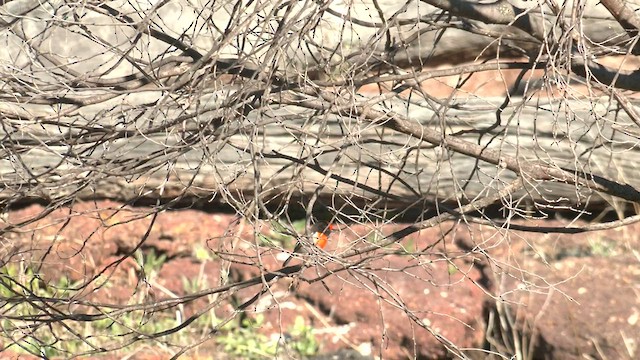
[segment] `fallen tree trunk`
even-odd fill
[[[278,106],[266,112],[250,114],[244,122],[222,124],[205,132],[201,126],[211,126],[212,122],[202,115],[189,130],[183,122],[160,130],[154,128],[120,129],[117,138],[98,140],[100,136],[77,133],[77,139],[87,139],[87,145],[61,146],[55,144],[69,135],[58,126],[37,124],[22,127],[22,137],[2,133],[3,137],[24,150],[18,160],[0,160],[0,170],[5,187],[0,195],[3,199],[39,197],[50,201],[72,195],[78,199],[110,198],[122,201],[172,199],[188,202],[249,200],[257,196],[278,201],[291,197],[309,197],[316,193],[326,202],[369,204],[379,208],[415,205],[425,201],[455,204],[490,195],[515,179],[517,174],[505,168],[454,152],[387,128],[382,124],[359,122],[357,118],[330,116],[315,117],[312,111],[300,107]],[[418,104],[395,103],[411,121],[418,121],[424,126],[504,154],[523,163],[545,164],[579,173],[587,173],[640,188],[637,139],[618,130],[633,123],[624,112],[608,107],[609,98],[586,107],[577,102],[569,104],[540,103],[538,107],[524,106],[515,99],[512,105],[496,112],[503,98],[470,101],[439,113]],[[610,196],[562,182],[539,182],[533,177],[524,190],[513,195],[512,201],[522,206],[534,203],[555,208],[592,206],[600,207],[612,201]],[[617,127],[602,126],[604,117]],[[139,124],[151,124],[153,120],[141,118]]]

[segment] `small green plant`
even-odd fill
[[[291,332],[292,339],[291,346],[293,350],[303,357],[315,355],[319,349],[319,345],[313,333],[313,328],[305,323],[304,318],[300,316],[297,316]]]
[[[201,285],[205,285],[206,287],[206,284],[201,284],[201,283],[200,279],[196,278],[192,278],[182,277],[182,281],[183,289],[184,289],[186,293],[193,293],[198,291],[202,289]]]
[[[152,248],[145,251],[139,250],[136,251],[136,259],[146,277],[150,278],[151,277],[159,272],[163,265],[167,260],[167,255],[163,253],[158,255],[154,249]]]
[[[453,264],[448,264],[447,270],[448,268],[448,273],[449,275],[453,275],[457,273],[458,272],[458,268]]]
[[[202,263],[213,260],[215,258],[214,257],[209,249],[205,247],[200,245],[196,245],[193,250],[193,255],[198,261]]]
[[[273,358],[277,356],[279,350],[282,351],[282,347],[277,338],[273,339],[257,332],[256,329],[260,328],[264,322],[264,316],[259,314],[255,319],[244,319],[241,327],[232,327],[226,326],[226,334],[217,338],[218,343],[223,344],[226,352],[231,355],[245,359],[256,359]],[[315,355],[319,349],[319,345],[313,334],[313,328],[305,324],[304,319],[299,315],[289,333],[290,337],[287,341],[286,346],[302,357]]]
[[[599,238],[596,240],[590,239],[589,242],[590,249],[590,254],[594,256],[607,257],[614,256],[616,253],[616,246],[615,242],[609,240],[604,238]]]
[[[226,334],[216,339],[219,343],[224,345],[225,352],[231,355],[246,359],[272,358],[276,354],[278,343],[269,339],[264,335],[257,332],[256,329],[261,327],[264,321],[264,317],[260,314],[254,319],[247,318],[242,321],[242,326],[232,328],[227,330]]]
[[[13,298],[16,302],[11,302],[0,308],[0,312],[7,317],[12,316],[12,320],[3,319],[0,323],[0,328],[4,334],[10,334],[13,342],[8,346],[15,352],[26,352],[36,355],[46,357],[63,356],[76,351],[82,346],[82,341],[65,331],[57,331],[54,336],[53,330],[61,330],[47,327],[36,327],[25,336],[22,329],[32,323],[28,321],[23,321],[19,318],[26,319],[41,316],[45,312],[50,311],[48,307],[42,305],[37,301],[20,301],[22,296],[33,298],[59,298],[72,296],[72,288],[79,283],[72,283],[65,275],[50,283],[45,282],[33,267],[21,263],[17,264],[7,264],[0,269],[0,297],[6,299]]]
[[[0,298],[13,299],[0,306],[0,313],[7,315],[0,320],[0,338],[4,347],[16,352],[26,352],[45,358],[66,358],[99,348],[118,348],[123,354],[139,347],[158,343],[187,344],[209,333],[221,323],[213,310],[201,316],[187,327],[176,333],[169,333],[152,340],[141,340],[133,344],[120,348],[118,343],[125,343],[142,334],[150,336],[162,333],[183,323],[184,308],[176,312],[176,308],[148,312],[144,310],[131,311],[88,322],[51,322],[46,326],[32,327],[31,317],[50,317],[51,308],[37,301],[28,301],[20,298],[33,296],[51,299],[46,303],[55,306],[56,299],[66,299],[74,297],[78,283],[74,283],[64,276],[49,280],[43,279],[34,268],[19,262],[0,267]],[[230,322],[221,327],[221,335],[216,339],[232,357],[250,359],[274,358],[285,348],[303,357],[315,354],[318,350],[318,344],[313,335],[313,329],[305,324],[303,318],[299,317],[288,332],[291,336],[285,341],[280,337],[271,338],[256,331],[264,324],[264,316],[258,316],[254,319],[243,319],[241,326]],[[147,277],[158,271],[166,260],[166,256],[150,252],[135,254]],[[184,279],[184,288],[194,292],[210,286],[205,276],[200,276],[195,279]],[[100,313],[109,314],[113,309],[98,309]],[[30,327],[30,332],[25,335],[24,327]]]

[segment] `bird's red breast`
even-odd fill
[[[319,248],[324,249],[326,246],[328,242],[328,238],[327,234],[320,232],[316,232],[314,235],[314,242]]]
[[[331,231],[335,229],[335,225],[331,224],[327,224],[329,225],[319,225],[324,228],[318,230],[313,234],[314,238],[314,244],[323,250],[326,246],[328,242],[328,236],[330,235]]]
[[[312,226],[313,233],[311,234],[313,243],[319,248],[324,249],[328,242],[328,238],[331,231],[337,228],[334,224],[319,223]],[[304,250],[301,242],[299,241],[293,251],[293,253],[301,252]],[[294,257],[292,253],[283,263],[283,267],[287,265]]]

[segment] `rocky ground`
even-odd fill
[[[488,358],[494,352],[509,356],[519,353],[531,359],[634,359],[640,357],[640,223],[610,230],[573,234],[527,233],[477,225],[446,223],[407,238],[402,244],[408,251],[426,250],[431,255],[418,258],[399,253],[371,259],[364,268],[338,272],[328,276],[324,266],[306,268],[299,279],[282,278],[240,316],[212,336],[209,329],[233,314],[236,308],[259,292],[261,285],[201,296],[168,310],[140,314],[130,328],[165,330],[198,313],[201,317],[181,334],[149,341],[113,353],[114,358],[165,359],[189,343],[204,342],[187,353],[186,358],[212,359],[250,356],[237,349],[244,346],[268,353],[265,343],[277,339],[279,358],[295,357],[302,353],[340,354],[338,358],[379,357],[386,359],[422,358],[447,359],[447,347],[455,347],[472,358]],[[57,209],[40,221],[23,226],[2,238],[1,260],[24,273],[29,266],[41,280],[40,288],[59,289],[48,294],[52,297],[68,297],[63,289],[75,288],[73,299],[121,305],[175,298],[247,279],[279,268],[286,254],[276,249],[281,239],[266,226],[259,230],[266,237],[256,240],[249,224],[240,225],[232,215],[191,210],[162,211],[155,219],[145,216],[147,208],[129,208],[112,202],[78,203],[71,209]],[[333,234],[328,252],[336,255],[351,247],[357,247],[369,228],[365,225],[341,224],[339,232]],[[13,224],[44,211],[41,205],[33,205],[10,212],[4,223]],[[88,323],[82,331],[107,337],[105,344],[116,347],[116,326],[91,327]],[[521,223],[530,226],[562,226],[560,219]],[[14,347],[0,358],[27,357]],[[141,251],[128,259],[122,256],[132,251],[145,238]],[[386,234],[405,225],[397,223],[382,229]],[[87,308],[65,306],[64,311],[77,312]],[[60,286],[60,278],[67,278],[74,286]],[[6,347],[9,342],[6,332],[0,341]],[[6,305],[1,309],[5,315],[12,310]],[[323,281],[305,282],[320,276]],[[256,251],[255,242],[260,241],[260,251]]]

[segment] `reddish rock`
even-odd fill
[[[512,305],[513,325],[499,334],[489,334],[497,350],[496,338],[508,340],[511,334],[539,340],[531,349],[534,358],[636,358],[640,342],[640,307],[637,286],[640,281],[640,261],[627,255],[640,245],[637,234],[640,224],[593,234],[553,235],[516,232],[500,233],[490,226],[459,226],[449,233],[454,223],[444,223],[403,240],[402,247],[426,254],[418,258],[422,263],[409,256],[379,255],[348,270],[340,269],[331,257],[338,257],[350,249],[370,245],[379,239],[369,226],[341,226],[341,230],[332,235],[327,251],[317,258],[307,257],[314,264],[304,271],[301,278],[283,278],[270,283],[270,289],[248,308],[247,315],[263,314],[265,320],[259,332],[282,339],[289,338],[295,319],[301,316],[320,342],[323,353],[349,349],[357,349],[387,359],[412,357],[445,358],[451,356],[437,337],[442,336],[459,347],[482,347],[484,326],[483,306],[488,299],[480,286],[494,290]],[[135,258],[122,258],[143,239],[149,228],[150,217],[143,216],[150,208],[133,208],[110,202],[75,203],[72,209],[57,209],[46,217],[4,235],[0,257],[9,263],[41,266],[40,276],[54,285],[60,273],[80,282],[93,281],[73,298],[122,305],[182,295],[248,279],[280,269],[286,255],[268,225],[255,229],[247,224],[241,229],[232,215],[219,215],[190,210],[168,211],[159,214],[141,249],[166,255],[166,262],[143,282]],[[215,303],[218,295],[204,296],[185,305],[183,315],[187,317],[212,305],[218,319],[233,313],[233,307],[253,297],[263,286],[259,285],[222,294],[220,303]],[[8,213],[7,224],[15,224],[45,211],[42,206],[35,205]],[[325,266],[339,271],[323,280],[330,293],[320,281],[309,284],[304,281],[326,274]],[[501,344],[500,353],[510,356],[514,354],[512,344]],[[537,224],[563,226],[560,221],[552,220]],[[397,225],[383,229],[385,234],[404,226]],[[73,311],[91,312],[91,308],[78,308]],[[444,255],[452,259],[454,265],[443,260]],[[206,259],[198,259],[197,253],[205,254]],[[256,233],[268,234],[267,241]],[[290,242],[282,245],[288,249],[294,245]]]
[[[481,347],[483,335],[482,313],[484,294],[480,288],[466,278],[477,280],[480,274],[475,270],[466,268],[466,275],[454,270],[443,261],[418,265],[416,261],[407,257],[389,256],[382,260],[373,262],[368,267],[378,270],[354,270],[329,277],[324,281],[333,294],[328,293],[321,283],[301,284],[298,293],[330,318],[336,325],[349,325],[349,330],[343,335],[353,344],[371,343],[374,354],[386,359],[403,359],[407,357],[442,359],[448,355],[444,345],[436,337],[441,336],[460,347]],[[328,333],[325,339],[339,347],[344,347],[334,335]],[[405,269],[402,271],[389,271],[384,269]],[[424,328],[417,325],[413,320],[419,321]],[[326,350],[333,350],[332,346],[327,346]]]
[[[507,297],[518,301],[509,307],[516,320],[515,329],[529,337],[534,330],[539,335],[538,342],[532,348],[536,359],[635,359],[640,355],[640,299],[638,287],[640,283],[640,263],[637,259],[623,256],[615,258],[589,256],[580,258],[570,257],[554,262],[551,267],[546,267],[539,263],[531,265],[529,271],[536,274],[538,279],[526,275],[522,277],[531,281],[527,288],[523,283],[514,284],[522,290]]]

